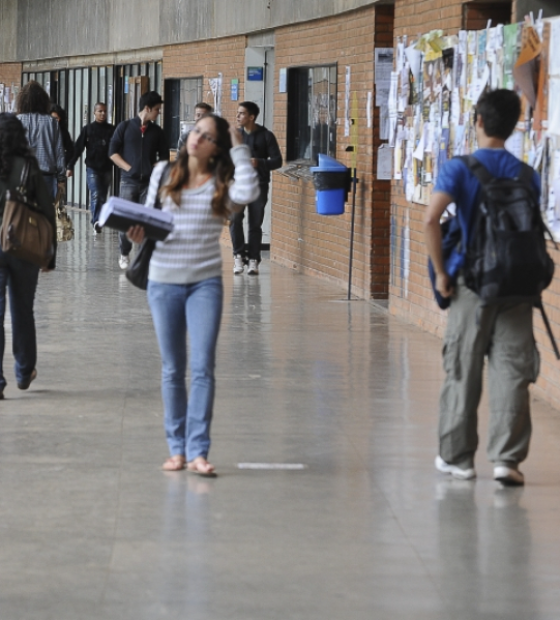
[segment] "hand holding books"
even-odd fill
[[[163,241],[173,229],[173,216],[169,212],[165,212],[159,209],[150,208],[116,197],[112,197],[103,206],[100,214],[99,221],[100,226],[107,226],[126,233],[132,241],[139,243],[143,240],[144,236],[159,241]]]

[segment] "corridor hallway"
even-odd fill
[[[228,251],[224,269],[225,307],[218,349],[217,391],[210,457],[220,476],[208,481],[183,472],[165,473],[159,469],[167,454],[162,425],[159,354],[144,293],[133,288],[118,268],[117,234],[107,230],[94,240],[85,214],[73,212],[77,238],[60,246],[57,271],[41,276],[36,303],[38,338],[38,377],[26,393],[16,390],[8,324],[4,364],[8,385],[0,409],[0,620],[557,620],[560,616],[560,413],[537,400],[533,402],[534,432],[529,459],[523,465],[527,487],[507,490],[494,482],[484,453],[488,406],[483,403],[476,482],[452,480],[435,471],[437,404],[442,375],[439,340],[397,320],[367,301],[344,302],[344,290],[264,261],[260,277],[233,276]]]

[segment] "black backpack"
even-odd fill
[[[560,355],[553,339],[541,301],[541,293],[551,283],[554,272],[554,262],[547,251],[545,232],[555,241],[542,219],[539,203],[533,184],[533,168],[522,162],[519,175],[513,178],[496,178],[472,155],[460,157],[480,183],[464,268],[465,284],[480,297],[484,305],[507,300],[531,303],[540,309],[558,359]]]

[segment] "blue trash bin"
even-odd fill
[[[347,200],[351,182],[351,178],[350,171],[347,167],[328,155],[318,154],[318,166],[309,168],[313,175],[313,181],[316,192],[316,209],[318,214],[325,215],[340,215],[344,213],[345,203]]]

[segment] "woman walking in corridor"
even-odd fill
[[[37,160],[47,187],[55,198],[59,186],[64,190],[66,179],[66,169],[65,156],[62,135],[58,122],[52,117],[50,112],[51,104],[49,96],[38,82],[32,80],[23,86],[17,97],[16,104],[18,117],[25,129],[28,142]]]
[[[37,352],[34,313],[34,299],[38,281],[39,267],[31,263],[6,253],[0,249],[0,399],[4,399],[4,390],[7,384],[3,371],[3,356],[5,344],[4,319],[6,306],[6,291],[9,292],[11,318],[12,322],[12,348],[15,359],[15,372],[18,389],[26,390],[37,375],[36,367]],[[13,191],[21,185],[22,173],[26,164],[29,166],[25,187],[28,199],[36,204],[38,209],[44,213],[52,225],[54,254],[48,269],[54,269],[56,250],[56,223],[53,199],[46,185],[36,160],[29,147],[23,125],[14,115],[7,113],[0,113],[0,222],[3,218],[7,191]]]
[[[162,209],[174,214],[174,229],[164,242],[157,242],[150,263],[147,293],[162,359],[162,390],[165,430],[170,456],[163,464],[163,470],[170,471],[186,470],[200,475],[215,476],[214,466],[207,460],[210,443],[210,426],[212,418],[215,386],[214,372],[216,347],[222,311],[223,292],[221,251],[219,240],[225,223],[230,214],[256,198],[259,192],[258,179],[250,160],[250,151],[242,142],[241,135],[219,116],[208,114],[198,120],[188,137],[186,147],[180,153],[160,187],[160,180],[167,166],[164,162],[157,165],[152,175],[146,205],[153,208],[159,193]],[[143,227],[136,226],[127,231],[131,240],[140,244],[144,237]],[[190,389],[187,397],[186,381],[187,351],[187,332],[190,346]]]

